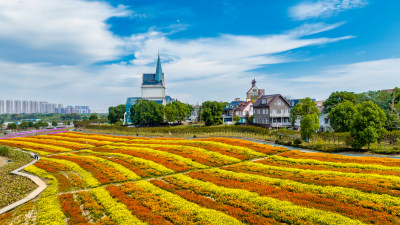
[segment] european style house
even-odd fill
[[[259,98],[253,105],[253,123],[264,127],[273,128],[278,128],[289,127],[291,126],[290,119],[290,113],[289,115],[290,108],[290,104],[282,95],[278,94],[272,95],[264,95]]]

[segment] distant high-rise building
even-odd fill
[[[30,113],[39,113],[39,102],[37,101],[30,101]]]
[[[48,106],[47,108],[48,102],[44,101],[40,101],[39,104],[39,113],[49,113],[47,112]]]
[[[90,113],[90,109],[89,106],[75,106],[75,108],[77,112],[78,113],[82,114],[86,114]]]
[[[22,113],[27,114],[31,111],[29,111],[29,106],[28,101],[24,100],[23,102],[22,100]]]
[[[6,114],[13,114],[13,101],[11,100],[6,100]]]
[[[21,114],[21,108],[22,110],[21,105],[22,107],[21,103],[21,100],[15,100],[14,103],[14,114]]]
[[[4,114],[5,113],[5,109],[4,100],[1,100],[0,98],[0,114]]]

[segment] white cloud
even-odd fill
[[[314,96],[319,93],[319,98],[327,98],[331,92],[345,90],[345,91],[362,92],[370,90],[377,90],[394,88],[396,86],[400,87],[400,58],[389,58],[391,59],[386,59],[356,63],[331,67],[314,75],[301,77],[286,81],[295,84],[300,88],[297,91],[303,95],[314,93]]]
[[[324,37],[318,38],[307,38],[308,35],[319,33],[339,27],[343,23],[331,24],[307,24],[282,34],[259,36],[248,36],[223,34],[217,37],[179,40],[172,40],[167,36],[171,33],[163,33],[151,30],[146,33],[133,35],[127,38],[120,38],[111,33],[105,21],[114,16],[132,16],[133,12],[129,12],[124,6],[113,7],[104,2],[77,0],[43,0],[39,1],[27,0],[0,1],[0,79],[2,83],[2,98],[42,100],[67,104],[87,104],[96,109],[105,109],[109,106],[124,103],[126,97],[140,96],[141,73],[154,72],[157,50],[160,49],[167,86],[167,94],[184,101],[193,103],[211,99],[227,101],[234,97],[243,97],[249,86],[252,78],[256,78],[262,87],[266,87],[268,93],[277,92],[285,93],[286,88],[279,76],[264,74],[256,74],[250,71],[269,65],[293,61],[285,52],[304,47],[321,45],[352,38],[354,36],[348,36],[333,38]],[[128,63],[119,63],[99,66],[96,62],[115,59],[132,53],[136,58]]]
[[[94,1],[72,0],[42,0],[38,1],[32,0],[9,0],[0,2],[0,59],[11,61],[34,62],[47,62],[63,64],[91,63],[96,61],[111,60],[115,59],[121,55],[124,44],[122,40],[111,33],[105,21],[111,17],[127,16],[131,14],[125,7],[121,6],[115,8],[103,2]]]
[[[324,17],[328,17],[333,15],[341,11],[354,8],[362,7],[368,4],[367,0],[315,0],[311,1],[306,1],[294,6],[289,9],[290,16],[297,20],[304,20],[312,18]]]

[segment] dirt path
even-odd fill
[[[8,158],[4,157],[0,157],[0,167],[2,167],[8,164]]]

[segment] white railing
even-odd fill
[[[291,126],[291,123],[289,122],[284,122],[280,123],[271,123],[271,126],[274,127],[286,127]]]
[[[289,113],[271,113],[271,117],[290,117]]]

